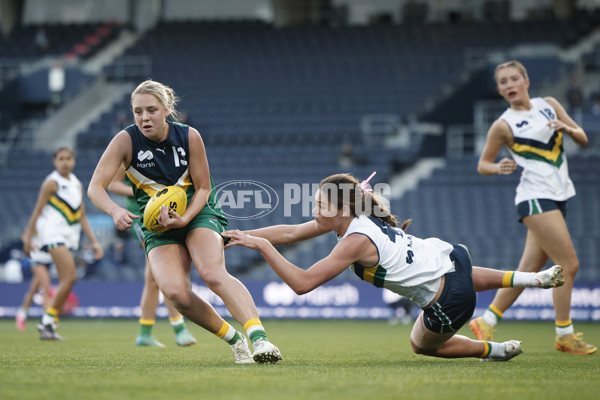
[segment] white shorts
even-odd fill
[[[49,265],[53,263],[53,259],[49,253],[41,250],[40,249],[42,246],[38,235],[34,235],[31,240],[35,250],[30,251],[29,257],[32,262],[32,267],[38,264],[42,264]]]
[[[40,264],[49,265],[53,263],[53,260],[50,254],[44,251],[39,250],[35,250],[30,252],[30,254],[29,258],[31,259],[32,263],[32,267],[38,264]]]

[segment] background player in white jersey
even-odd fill
[[[140,302],[141,313],[139,322],[140,326],[139,334],[136,338],[135,342],[137,346],[144,346],[163,347],[165,346],[152,336],[152,329],[155,323],[155,316],[159,301],[159,290],[148,264],[146,256],[144,271],[144,286]],[[165,305],[169,314],[169,320],[175,333],[175,341],[178,346],[190,346],[195,344],[196,340],[185,326],[184,318],[166,298]],[[114,193],[127,197],[127,209],[135,214],[137,205],[133,197],[133,190],[130,181],[126,178],[124,169],[121,168],[117,173],[109,185],[108,190]],[[129,230],[132,236],[144,247],[144,239],[140,220],[135,220]]]
[[[279,349],[269,341],[250,293],[242,283],[227,272],[224,254],[224,239],[220,234],[228,224],[217,201],[202,138],[197,129],[167,119],[171,115],[176,116],[176,97],[174,91],[166,85],[149,79],[137,86],[130,97],[135,124],[119,132],[108,145],[97,166],[89,186],[88,195],[97,207],[111,216],[117,228],[121,230],[129,229],[135,219],[142,215],[149,198],[165,186],[176,185],[186,189],[188,205],[183,215],[168,211],[168,207],[163,207],[158,222],[170,230],[159,233],[150,232],[144,227],[145,248],[152,273],[161,291],[186,318],[211,332],[231,345],[236,363],[267,362],[275,363],[282,359]],[[199,275],[211,290],[221,298],[234,318],[244,327],[254,347],[254,353],[250,353],[246,338],[217,314],[211,305],[192,291],[189,275],[192,261]],[[119,206],[107,195],[106,188],[121,167],[134,184],[134,195],[139,207],[137,215]]]
[[[436,238],[422,239],[404,233],[409,221],[404,222],[401,229],[395,228],[397,221],[362,184],[349,174],[336,174],[322,180],[315,196],[314,221],[296,225],[279,225],[243,232],[236,230],[223,233],[232,240],[227,246],[238,245],[259,250],[277,274],[298,294],[304,294],[325,283],[341,273],[349,266],[361,279],[409,298],[424,310],[415,322],[411,335],[410,342],[415,353],[444,358],[475,357],[492,361],[506,361],[522,353],[520,341],[512,340],[503,343],[476,341],[455,333],[471,318],[475,306],[476,292],[503,287],[552,287],[563,284],[560,265],[542,273],[505,272],[472,266],[469,252],[464,245],[453,245]],[[332,231],[338,235],[338,243],[328,256],[304,270],[290,263],[275,249],[274,245],[285,245],[308,239]]]
[[[75,154],[70,148],[62,147],[55,152],[53,160],[55,171],[46,177],[41,187],[36,204],[28,224],[22,235],[25,253],[29,255],[35,248],[32,237],[36,232],[39,238],[40,250],[48,252],[52,257],[58,273],[59,284],[51,304],[46,310],[38,327],[42,340],[62,340],[61,336],[56,333],[57,324],[59,315],[77,279],[75,262],[71,251],[78,250],[82,228],[94,248],[95,259],[103,258],[103,249],[93,233],[86,215],[83,199],[83,188],[81,183],[72,172],[75,165]]]
[[[584,131],[571,119],[561,104],[553,97],[530,98],[528,90],[530,83],[525,67],[518,60],[499,64],[494,72],[499,94],[511,105],[490,127],[485,145],[478,164],[478,172],[483,175],[512,174],[519,165],[523,169],[515,200],[520,221],[528,228],[524,251],[517,271],[538,272],[550,259],[564,268],[565,285],[553,291],[556,325],[555,347],[560,351],[583,355],[596,353],[597,347],[584,342],[581,333],[575,333],[570,317],[571,297],[574,278],[579,268],[579,261],[565,221],[567,199],[575,195],[574,187],[569,177],[566,155],[563,150],[563,142],[567,134],[577,145],[586,146],[588,139]],[[522,288],[500,289],[491,304],[482,317],[475,318],[469,324],[471,329],[479,339],[490,340],[495,326],[505,312],[514,302],[522,292]],[[504,145],[508,148],[514,160],[506,157],[496,163],[497,154]]]

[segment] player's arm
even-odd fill
[[[568,114],[562,105],[557,100],[552,97],[546,97],[545,99],[555,110],[558,118],[549,122],[549,127],[555,131],[559,130],[570,136],[577,145],[582,146],[586,146],[588,143],[588,138],[585,132]]]
[[[88,196],[95,206],[112,217],[116,227],[120,230],[128,229],[132,224],[132,220],[140,217],[119,206],[109,197],[106,191],[109,184],[119,169],[130,164],[131,160],[130,156],[132,147],[131,139],[126,131],[121,131],[110,142],[99,161],[91,179],[87,192]]]
[[[56,193],[58,189],[58,185],[56,181],[48,179],[41,186],[35,206],[29,221],[21,237],[24,247],[24,252],[28,255],[33,250],[33,246],[31,242],[31,239],[35,231],[35,227],[38,219],[42,212],[43,208],[48,202],[51,196]]]
[[[506,175],[510,174],[517,168],[517,164],[511,158],[504,158],[498,162],[494,161],[503,145],[509,146],[512,141],[512,133],[509,126],[505,121],[498,119],[493,123],[488,132],[485,145],[479,160],[477,168],[478,173],[482,175],[488,175],[501,174]]]
[[[293,225],[278,225],[247,231],[248,234],[266,239],[274,245],[287,245],[310,239],[332,231],[320,228],[319,228],[315,220],[312,220],[304,223]]]
[[[119,168],[111,181],[106,188],[111,192],[120,195],[128,197],[133,197],[134,193],[133,192],[133,188],[125,183],[124,184],[125,174],[125,168]]]
[[[211,190],[210,175],[209,166],[203,141],[199,133],[196,129],[189,127],[188,141],[190,153],[188,159],[190,176],[194,185],[195,192],[183,215],[180,216],[176,213],[170,213],[165,205],[161,209],[161,215],[158,220],[160,224],[168,228],[179,228],[187,225],[205,206]]]
[[[82,229],[84,233],[90,241],[91,244],[94,250],[94,258],[97,260],[101,259],[104,255],[102,246],[98,241],[92,229],[86,214],[85,205],[82,200],[81,207],[81,217],[80,221]],[[83,195],[83,186],[82,188],[82,197]]]
[[[275,246],[282,245],[288,245],[319,236],[331,231],[327,230],[318,227],[316,221],[312,220],[301,224],[291,225],[277,225],[251,230],[245,231],[247,234],[265,239]],[[229,234],[232,231],[225,231],[222,236],[230,237]]]
[[[365,235],[351,235],[339,242],[329,255],[316,263],[306,270],[302,269],[288,261],[279,253],[267,239],[258,237],[237,230],[230,232],[231,241],[233,245],[239,245],[249,248],[259,250],[265,259],[282,280],[296,293],[300,295],[307,293],[338,275],[357,260],[361,259],[367,248],[371,243]]]

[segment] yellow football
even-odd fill
[[[183,215],[187,207],[187,196],[185,191],[181,188],[177,186],[167,186],[160,190],[153,196],[149,200],[145,208],[143,218],[144,224],[147,229],[152,232],[158,233],[167,231],[169,229],[159,224],[158,219],[160,215],[160,209],[162,205],[168,206],[170,210],[177,212],[179,215]]]

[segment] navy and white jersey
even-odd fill
[[[508,124],[514,137],[514,142],[509,150],[516,163],[523,168],[519,184],[516,189],[515,204],[534,199],[549,199],[557,201],[564,201],[575,195],[574,185],[569,177],[567,159],[563,146],[564,134],[560,131],[553,131],[548,125],[549,120],[556,119],[556,111],[548,102],[541,98],[532,98],[531,103],[533,107],[529,110],[514,110],[509,108],[499,117]]]
[[[167,138],[161,142],[155,142],[145,137],[136,125],[131,125],[125,129],[132,141],[132,157],[130,166],[126,171],[127,176],[133,184],[134,197],[138,203],[140,216],[142,215],[146,204],[153,195],[166,186],[177,186],[183,188],[186,192],[189,204],[195,191],[194,185],[189,172],[189,126],[168,120],[169,128],[169,133]],[[211,193],[206,205],[218,212],[221,210],[213,190]],[[215,187],[211,176],[211,189]]]
[[[452,245],[437,238],[422,239],[407,234],[400,229],[391,226],[376,217],[358,216],[351,222],[345,234],[337,239],[340,240],[352,234],[361,234],[367,236],[376,247],[379,255],[378,263],[373,266],[365,266],[355,263],[350,267],[358,277],[378,287],[382,287],[409,298],[421,307],[427,306],[434,298],[441,284],[441,277],[447,273],[454,271],[454,264],[450,258],[450,253],[454,250]]]

